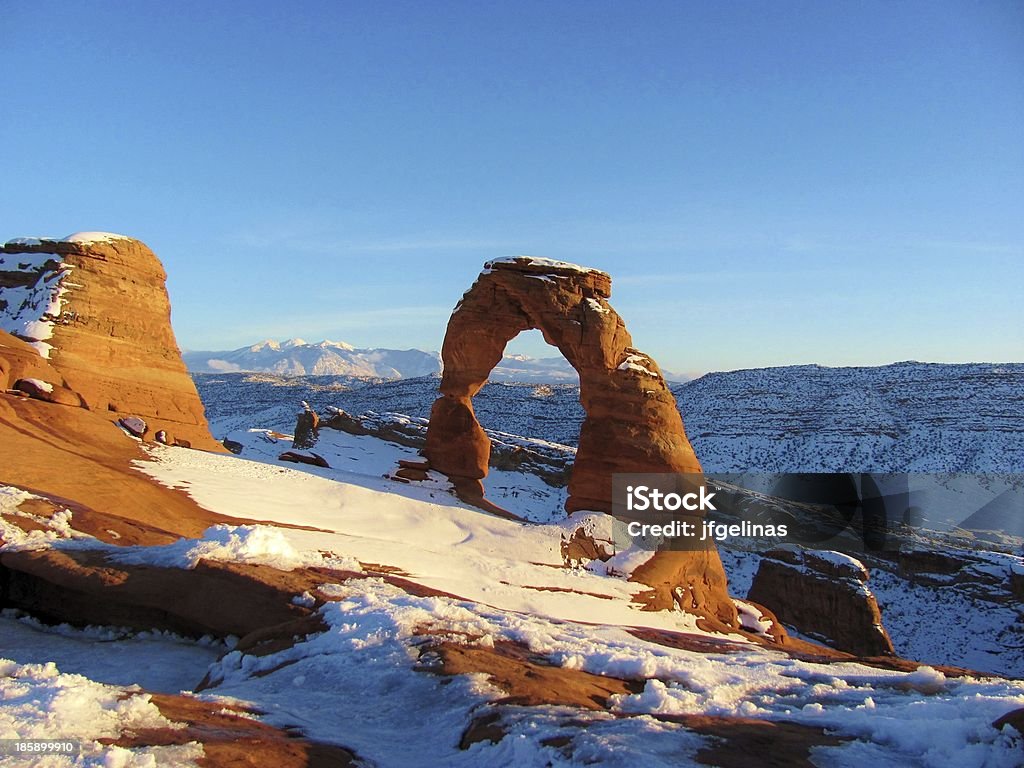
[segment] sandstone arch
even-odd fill
[[[700,473],[701,467],[686,436],[677,405],[656,362],[636,349],[622,319],[609,304],[611,277],[602,271],[528,256],[490,261],[453,311],[442,348],[443,371],[439,397],[432,407],[424,452],[431,467],[449,476],[461,498],[479,504],[484,502],[482,479],[487,475],[490,441],[475,416],[472,400],[500,360],[507,343],[524,330],[538,329],[580,374],[580,401],[587,415],[581,429],[566,505],[567,511],[588,510],[611,512],[613,474],[631,472]],[[649,604],[653,609],[677,606],[735,626],[736,611],[726,591],[726,578],[716,551],[661,552],[637,571],[634,577],[654,588]]]
[[[606,273],[565,263],[527,257],[490,261],[451,315],[442,349],[443,371],[439,397],[432,408],[425,452],[432,467],[451,477],[461,495],[471,499],[484,496],[481,479],[486,476],[490,444],[473,411],[472,400],[500,360],[508,342],[523,331],[537,328],[580,374],[580,400],[587,416],[581,428],[577,456],[569,486],[568,512],[584,509],[611,512],[611,474],[622,472],[661,472],[700,473],[701,467],[689,443],[676,404],[656,362],[632,347],[632,340],[621,317],[610,307],[611,279]]]

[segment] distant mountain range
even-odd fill
[[[439,353],[413,349],[402,350],[357,348],[345,342],[326,340],[311,344],[298,337],[281,342],[266,340],[250,346],[228,351],[185,351],[183,357],[188,369],[195,373],[267,373],[283,376],[305,376],[330,375],[374,379],[407,379],[439,373],[442,368]],[[535,358],[525,355],[506,355],[492,372],[489,380],[534,383],[578,383],[578,374],[562,356]],[[686,377],[675,375],[665,371],[666,378],[671,381],[687,381]]]
[[[1019,406],[1024,392],[1024,364],[931,364],[907,362],[877,367],[830,368],[813,365],[714,373],[672,388],[683,415],[687,434],[706,472],[937,472],[1024,473],[1024,417]],[[370,383],[353,380],[324,381],[292,377],[195,376],[214,430],[250,425],[252,413],[279,406],[284,422],[293,421],[297,404],[305,399],[320,411],[334,404],[354,414],[395,412],[425,419],[437,394],[437,378]],[[473,401],[480,424],[490,429],[574,446],[584,416],[576,384],[494,383],[485,386]]]
[[[267,340],[231,351],[190,351],[182,354],[189,371],[222,373],[239,372],[273,373],[280,376],[333,375],[366,378],[397,379],[431,375],[441,370],[440,356],[435,352],[425,352],[420,350],[360,349],[344,342],[326,340],[311,344],[298,337],[281,342]]]

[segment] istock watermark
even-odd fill
[[[871,553],[898,551],[917,530],[973,532],[975,536],[1024,536],[1024,475],[920,474],[892,473],[776,473],[678,474],[649,473],[613,475],[613,534],[618,548],[637,546],[652,550],[692,550],[719,546],[764,551],[787,543],[809,548]]]
[[[786,542],[789,531],[786,523],[728,520],[728,512],[734,507],[732,491],[702,475],[648,473],[644,474],[618,474],[613,476],[613,494],[614,538],[620,547],[636,546],[652,550],[698,550],[740,539],[745,539],[769,547]]]

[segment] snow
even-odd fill
[[[959,765],[987,759],[993,765],[1013,765],[1019,744],[988,725],[1007,711],[1024,704],[1024,683],[970,678],[951,680],[925,666],[911,673],[874,669],[851,663],[825,665],[798,661],[756,646],[733,654],[699,653],[649,644],[612,625],[589,626],[496,609],[468,601],[439,597],[415,597],[376,579],[340,584],[328,591],[339,601],[325,605],[320,612],[331,629],[272,656],[250,657],[236,651],[224,657],[211,671],[217,693],[271,703],[270,712],[306,713],[310,735],[326,738],[341,731],[361,755],[390,766],[418,765],[423,753],[446,765],[502,765],[499,750],[482,744],[465,754],[454,750],[467,712],[500,695],[477,677],[468,677],[444,687],[428,676],[402,673],[431,665],[429,654],[417,661],[414,649],[428,627],[448,638],[473,637],[488,648],[499,640],[513,640],[557,666],[646,681],[642,693],[612,697],[612,711],[621,714],[704,714],[792,721],[826,728],[855,742],[833,749],[837,759],[866,750],[879,765]],[[534,745],[553,734],[548,717],[559,708],[537,707],[522,714]],[[632,717],[621,724],[632,740],[633,755],[649,753],[641,738],[651,721]],[[339,711],[328,704],[341,691],[365,705]],[[422,711],[429,706],[431,718],[411,721],[398,713]],[[593,734],[595,721],[572,712],[577,724]],[[594,747],[605,760],[615,753],[597,738]],[[679,742],[693,746],[696,737],[674,728]],[[527,765],[544,765],[538,754]]]
[[[71,526],[72,514],[68,509],[58,511],[48,518],[22,512],[18,507],[25,501],[42,498],[26,491],[5,485],[0,485],[0,539],[4,542],[0,546],[0,552],[5,551],[33,550],[48,548],[58,542],[77,541],[94,541],[93,537],[74,531]],[[37,529],[26,531],[5,519],[11,517],[21,517],[31,519],[34,524],[44,526],[42,530]]]
[[[193,569],[201,559],[267,565],[283,570],[290,570],[306,566],[332,567],[349,570],[361,570],[354,559],[325,558],[317,552],[298,552],[288,541],[279,528],[262,525],[246,525],[236,526],[220,524],[208,528],[201,539],[179,539],[176,543],[160,546],[136,546],[113,549],[109,557],[110,561],[133,565],[147,565]]]
[[[592,310],[600,314],[611,314],[611,309],[600,301],[592,297],[586,297],[585,302],[586,306]]]
[[[333,557],[353,557],[362,562],[383,563],[413,575],[417,583],[510,610],[526,611],[572,620],[621,623],[681,630],[695,628],[695,618],[687,614],[643,612],[632,602],[642,586],[562,567],[561,541],[576,529],[571,521],[545,525],[528,525],[491,516],[460,503],[438,485],[408,485],[388,480],[373,472],[366,474],[313,467],[298,469],[279,461],[268,464],[237,457],[155,447],[149,448],[155,461],[138,463],[138,468],[164,484],[183,488],[203,506],[229,516],[280,524],[309,526],[319,530],[280,529],[280,533],[297,552],[331,552]],[[348,443],[376,448],[379,453],[349,454],[355,463],[365,458],[369,467],[396,468],[394,447],[368,436]],[[554,587],[567,591],[526,590],[523,585]],[[321,453],[323,439],[315,448]],[[416,457],[409,448],[405,456]]]
[[[1002,605],[986,601],[949,586],[931,588],[900,577],[896,574],[879,568],[873,568],[870,583],[881,608],[883,621],[897,653],[906,657],[985,670],[1016,677],[1024,677],[1024,649],[1020,641],[1020,602]]]
[[[41,664],[56,660],[61,671],[83,675],[97,682],[122,686],[138,685],[149,691],[161,693],[176,693],[194,688],[225,649],[224,644],[207,639],[196,642],[165,632],[138,632],[116,627],[97,627],[75,628],[65,624],[50,626],[8,608],[0,614],[0,657],[22,664]]]
[[[37,246],[41,245],[43,240],[50,240],[53,238],[25,237],[17,237],[9,240],[4,244],[9,247],[26,246]]]
[[[174,729],[183,727],[164,718],[146,693],[133,686],[125,687],[98,683],[80,675],[61,672],[54,663],[36,664],[20,664],[7,659],[0,659],[0,739],[54,739],[81,742],[81,754],[48,756],[43,761],[37,756],[21,758],[6,756],[3,761],[5,766],[48,766],[52,768],[67,766],[107,766],[113,768],[142,768],[146,766],[194,766],[204,753],[202,746],[194,742],[176,746],[127,749],[99,744],[98,738],[118,738],[125,731],[147,729]]]
[[[367,573],[292,597],[295,605],[317,606],[328,631],[300,638],[292,647],[259,657],[232,649],[206,668],[215,687],[206,695],[232,697],[258,706],[269,724],[300,729],[313,739],[349,746],[371,764],[399,768],[430,763],[454,766],[552,765],[659,766],[690,764],[709,739],[653,716],[701,714],[807,724],[849,740],[840,746],[816,748],[812,759],[818,765],[1019,766],[1021,737],[990,723],[1024,704],[1024,681],[976,677],[953,678],[926,664],[906,673],[849,663],[823,664],[801,661],[735,636],[705,633],[688,613],[640,611],[638,596],[645,588],[624,578],[651,554],[631,549],[617,552],[609,562],[576,567],[562,561],[561,543],[577,529],[609,540],[611,521],[605,514],[579,512],[566,520],[559,510],[565,492],[520,472],[492,472],[487,480],[490,498],[537,522],[530,524],[493,517],[453,499],[442,476],[411,486],[388,478],[400,458],[417,458],[415,449],[323,428],[315,450],[329,460],[330,468],[285,465],[275,458],[291,439],[266,425],[229,433],[245,446],[243,458],[154,446],[136,468],[167,486],[181,488],[208,510],[244,521],[211,527],[200,537],[157,547],[112,548],[76,533],[70,512],[57,512],[43,531],[22,532],[8,522],[31,493],[0,488],[4,546],[102,546],[116,561],[189,568],[202,558],[265,563],[284,568],[323,563],[357,572],[360,561],[398,568],[406,580],[453,596],[416,596]],[[0,638],[10,637],[13,655],[0,678],[0,737],[11,722],[27,730],[52,712],[54,679],[73,694],[66,710],[78,712],[80,737],[89,740],[155,716],[144,692],[125,699],[127,679],[103,679],[107,663],[64,641],[90,641],[68,629],[51,632],[9,615],[0,620]],[[607,713],[552,706],[504,708],[505,739],[458,748],[466,724],[505,695],[480,674],[443,678],[428,674],[437,657],[422,651],[433,636],[495,649],[502,641],[518,643],[544,664],[637,681],[639,693],[614,696]],[[166,652],[144,643],[179,644],[174,637],[137,638],[93,629],[130,655],[122,667],[142,666]],[[958,591],[945,603],[924,605],[895,624],[934,623],[933,638],[967,609]],[[699,636],[703,644],[721,642],[721,651],[699,652],[645,642],[630,631],[641,626]],[[760,555],[722,549],[735,594],[748,584]],[[903,594],[911,606],[920,595],[876,570],[871,577],[882,602]],[[186,763],[199,755],[194,752],[115,754],[109,759]],[[180,673],[185,685],[208,664],[203,654],[184,647]],[[976,572],[994,577],[1018,567],[1019,557],[985,559]],[[759,610],[738,600],[742,623],[756,631],[769,629]],[[272,413],[294,425],[294,396]],[[573,738],[571,755],[551,746],[564,736]],[[830,562],[851,567],[855,560],[825,554]],[[33,666],[36,660],[55,659],[57,666]],[[27,632],[46,634],[34,643]]]
[[[55,324],[61,317],[67,291],[66,276],[72,269],[57,256],[46,253],[22,253],[10,254],[0,253],[0,272],[22,273],[27,284],[17,284],[3,288],[3,299],[6,303],[0,311],[0,328],[30,343],[43,358],[48,358],[53,347],[46,341],[52,337]]]
[[[820,564],[827,564],[837,573],[847,577],[861,581],[867,581],[869,572],[861,561],[843,553],[831,550],[811,549],[800,549],[805,564],[814,570],[821,571]]]
[[[130,239],[128,236],[114,233],[93,231],[84,231],[71,234],[64,238],[61,242],[78,243],[107,242],[122,239]]]
[[[651,360],[646,356],[638,354],[628,354],[626,358],[617,366],[617,370],[631,370],[652,377],[658,378],[658,374],[645,367],[651,363]]]
[[[572,263],[555,260],[549,258],[521,255],[495,258],[485,263],[484,271],[492,270],[497,264],[518,264],[549,269],[554,271],[571,272],[582,274],[597,274],[604,275],[608,274],[594,268],[587,267]]]
[[[774,637],[769,632],[772,622],[754,605],[741,600],[734,599],[733,601],[737,609],[738,617],[743,628],[756,633],[764,637],[770,638]]]
[[[53,385],[40,379],[34,378],[23,379],[24,382],[33,386],[37,389],[44,392],[51,393],[54,391]]]

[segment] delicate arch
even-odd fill
[[[686,436],[677,405],[656,362],[636,349],[622,319],[607,302],[611,292],[611,277],[602,271],[528,256],[490,261],[453,311],[442,348],[443,371],[439,397],[432,406],[425,451],[430,466],[449,476],[462,497],[473,502],[483,498],[482,478],[487,475],[490,442],[475,416],[472,400],[501,359],[507,343],[524,330],[538,329],[580,374],[580,401],[585,412],[565,508],[570,512],[582,509],[611,512],[611,475],[626,472],[700,473],[700,465]]]

